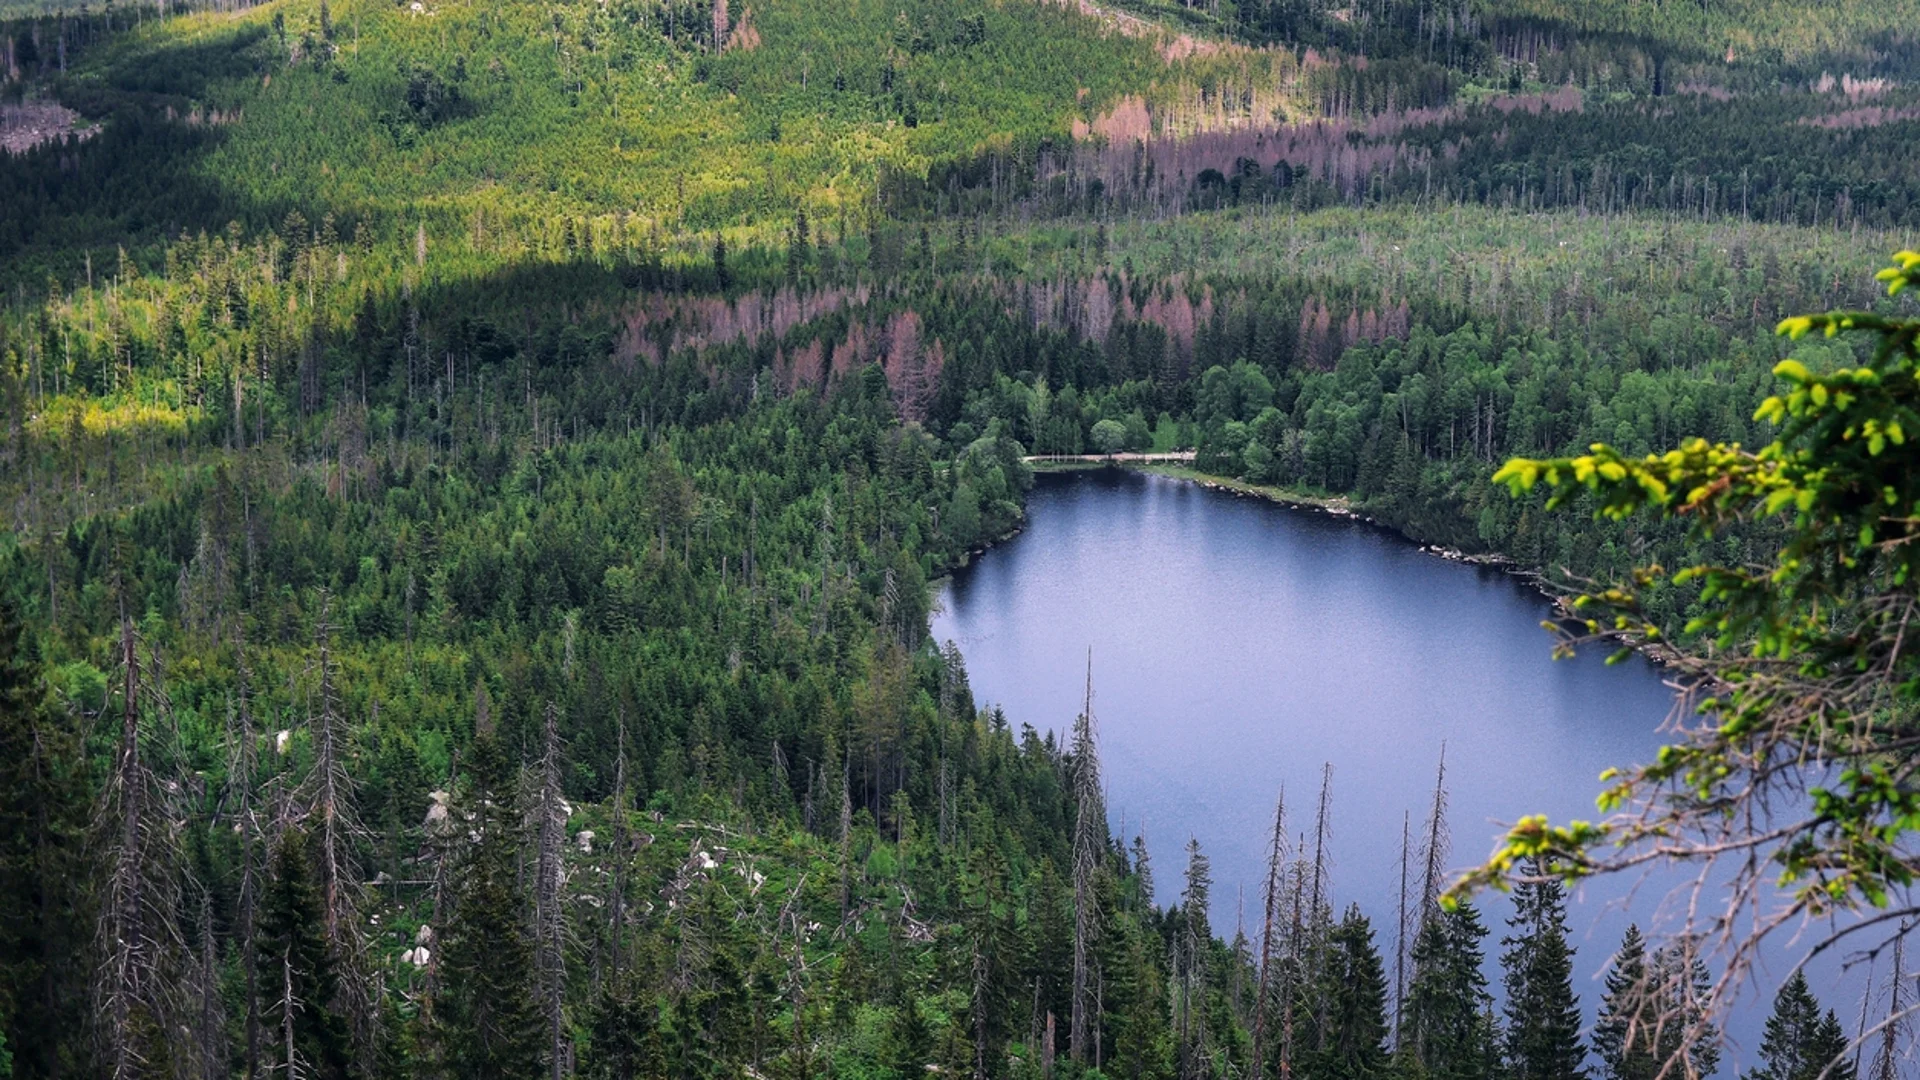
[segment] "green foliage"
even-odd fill
[[[285,829],[272,856],[271,874],[261,904],[259,950],[269,1004],[263,1012],[263,1022],[271,1032],[269,1058],[282,1071],[336,1080],[348,1077],[349,1050],[346,1020],[334,1009],[339,989],[339,972],[322,935],[323,911],[309,842],[305,831],[297,825]]]
[[[1885,723],[1886,712],[1902,716],[1916,683],[1900,644],[1915,555],[1909,509],[1920,497],[1905,431],[1913,424],[1920,322],[1860,311],[1787,319],[1779,329],[1785,335],[1860,333],[1872,338],[1872,351],[1820,373],[1792,358],[1773,368],[1786,391],[1763,402],[1756,414],[1780,425],[1776,439],[1757,450],[1696,439],[1669,453],[1633,458],[1603,444],[1579,458],[1510,461],[1495,478],[1518,493],[1544,481],[1554,492],[1550,507],[1591,491],[1604,515],[1618,519],[1644,510],[1682,519],[1707,536],[1753,519],[1782,518],[1787,534],[1764,569],[1697,564],[1674,573],[1674,580],[1699,583],[1703,608],[1687,628],[1710,637],[1730,658],[1702,668],[1725,687],[1699,706],[1710,723],[1642,769],[1614,777],[1601,805],[1605,810],[1659,787],[1679,797],[1653,818],[1635,825],[1549,827],[1539,818],[1522,822],[1479,880],[1498,873],[1523,849],[1550,853],[1557,871],[1575,875],[1595,867],[1585,849],[1603,840],[1622,845],[1691,827],[1704,807],[1747,783],[1745,765],[1793,747],[1815,748],[1827,777],[1813,785],[1813,815],[1786,826],[1781,843],[1769,851],[1795,904],[1817,911],[1886,902],[1887,891],[1911,883],[1913,873],[1896,849],[1914,820],[1908,797],[1892,778],[1902,756],[1884,757],[1880,748],[1899,726]],[[1666,571],[1651,566],[1628,585],[1597,592],[1578,601],[1587,632],[1611,631],[1631,640],[1660,641],[1661,629],[1646,620],[1637,596]],[[1903,252],[1885,279],[1893,292],[1910,280],[1920,259]]]
[[[1452,908],[1434,910],[1422,921],[1411,952],[1414,974],[1407,992],[1400,1029],[1396,1034],[1398,1051],[1408,1067],[1433,1080],[1490,1080],[1501,1075],[1499,1036],[1493,1018],[1493,1004],[1482,969],[1482,941],[1488,932],[1472,904],[1465,902]]]
[[[0,1022],[0,1042],[9,1065],[25,1075],[53,1075],[74,1062],[70,1033],[85,1027],[85,970],[71,962],[90,936],[83,882],[82,838],[87,819],[86,779],[79,732],[50,696],[34,639],[12,604],[0,604]]]
[[[535,985],[532,944],[525,927],[526,898],[518,861],[520,823],[513,766],[491,732],[481,731],[471,746],[472,785],[459,807],[477,837],[461,861],[451,916],[445,930],[447,992],[438,1004],[439,1039],[449,1070],[458,1076],[497,1080],[538,1075],[543,1062],[542,1023],[532,995]]]
[[[1586,1051],[1581,1041],[1582,1016],[1572,985],[1572,949],[1567,940],[1564,893],[1559,883],[1551,879],[1522,883],[1514,892],[1515,913],[1508,921],[1514,932],[1503,940],[1507,1023],[1505,1034],[1507,1075],[1525,1080],[1583,1080],[1588,1075],[1584,1063]]]
[[[1352,906],[1329,934],[1322,984],[1316,992],[1324,1001],[1305,1066],[1314,1076],[1337,1080],[1372,1080],[1389,1075],[1391,1066],[1388,1050],[1387,983],[1370,922]]]
[[[1753,1080],[1808,1080],[1821,1076],[1852,1080],[1856,1070],[1848,1052],[1852,1047],[1832,1009],[1823,1012],[1808,987],[1803,974],[1796,972],[1776,996],[1773,1012],[1767,1020],[1760,1052],[1762,1066],[1746,1075]]]

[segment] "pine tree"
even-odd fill
[[[1760,1051],[1762,1067],[1748,1074],[1747,1080],[1822,1080],[1855,1080],[1855,1068],[1847,1056],[1848,1042],[1836,1016],[1831,1009],[1822,1014],[1819,1004],[1811,992],[1802,973],[1796,972],[1776,997],[1774,1009],[1766,1024]]]
[[[324,937],[324,903],[316,877],[314,853],[305,830],[297,826],[286,827],[275,850],[270,877],[261,904],[259,952],[270,996],[262,1017],[272,1036],[266,1058],[281,1074],[328,1080],[342,1080],[349,1074],[350,1040],[347,1022],[333,1006],[339,995],[339,976],[334,956]]]
[[[1388,989],[1384,967],[1374,942],[1371,924],[1354,905],[1332,929],[1326,942],[1324,965],[1316,995],[1322,1002],[1318,1049],[1303,1057],[1304,1072],[1318,1080],[1371,1080],[1389,1074],[1387,1003]]]
[[[444,992],[440,1008],[448,1059],[455,1075],[473,1080],[525,1080],[544,1071],[544,1023],[534,995],[537,984],[532,942],[524,918],[528,905],[518,865],[522,838],[517,808],[518,792],[513,769],[493,733],[478,734],[470,752],[472,783],[464,811],[472,816],[469,825],[477,837],[458,867],[453,912],[445,935]]]
[[[1507,1067],[1512,1080],[1585,1080],[1584,1051],[1580,1038],[1582,1019],[1572,984],[1572,950],[1567,941],[1563,889],[1556,880],[1527,881],[1514,890],[1515,914],[1508,922],[1513,932],[1503,939],[1507,1019]]]

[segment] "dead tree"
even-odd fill
[[[1317,985],[1325,971],[1327,931],[1331,920],[1328,843],[1330,827],[1330,790],[1333,767],[1329,761],[1323,765],[1323,780],[1318,802],[1313,858],[1307,900],[1309,905],[1306,941],[1301,944],[1307,964],[1304,976],[1308,985]],[[1316,1050],[1325,1050],[1324,1042],[1328,1027],[1325,1014],[1327,995],[1316,995],[1315,1033],[1317,1041]]]
[[[1282,893],[1286,864],[1285,792],[1283,788],[1277,800],[1268,861],[1268,874],[1264,891],[1263,921],[1253,1020],[1251,1080],[1262,1080],[1266,1058],[1267,1020],[1273,989],[1274,965],[1279,962],[1279,935],[1283,932],[1284,904]]]
[[[338,686],[338,673],[331,649],[331,598],[323,591],[315,630],[317,687],[310,705],[308,725],[315,758],[303,790],[300,811],[318,844],[317,862],[322,898],[322,920],[327,948],[339,973],[338,1010],[348,1019],[355,1064],[371,1076],[378,1056],[378,1007],[367,962],[367,947],[360,921],[362,881],[353,848],[366,834],[357,817],[356,784],[349,767],[350,736]]]
[[[1422,848],[1423,878],[1418,918],[1422,926],[1437,908],[1440,895],[1446,885],[1446,862],[1450,852],[1450,836],[1447,825],[1447,794],[1445,786],[1445,747],[1443,743],[1436,774],[1436,780],[1425,841]]]
[[[257,921],[262,875],[260,863],[260,823],[253,793],[258,766],[257,743],[250,702],[250,670],[245,659],[244,638],[237,638],[237,708],[229,713],[227,812],[240,839],[241,872],[235,910],[235,935],[239,946],[244,1014],[244,1042],[243,1075],[250,1080],[260,1075],[262,1046]]]
[[[610,841],[613,865],[610,877],[610,894],[606,903],[609,927],[608,967],[612,982],[617,985],[623,969],[625,954],[625,910],[626,876],[630,844],[626,804],[626,730],[623,711],[617,720],[617,744],[614,786],[611,814],[612,827]]]
[[[1893,942],[1892,967],[1889,983],[1888,1019],[1880,1025],[1880,1044],[1870,1080],[1898,1080],[1897,1063],[1898,1052],[1909,1008],[1904,995],[1904,945],[1908,926],[1903,923]]]
[[[1406,846],[1403,840],[1401,933],[1403,953],[1407,939],[1417,941],[1427,925],[1440,911],[1440,895],[1446,885],[1446,864],[1450,851],[1450,834],[1447,822],[1448,797],[1445,785],[1445,746],[1443,742],[1425,834],[1419,852],[1422,868],[1419,897],[1410,905],[1406,896],[1407,887]],[[1396,1003],[1396,1032],[1398,1029],[1399,1007]],[[1416,1047],[1416,1053],[1424,1055],[1425,1047]],[[1411,978],[1418,979],[1420,972],[1415,969]]]
[[[198,1008],[195,1041],[200,1075],[206,1080],[222,1080],[229,1075],[226,1017],[220,992],[220,976],[210,894],[202,887],[198,894],[196,929],[196,956],[193,991]]]
[[[838,854],[840,915],[843,924],[850,912],[852,882],[852,810],[850,768],[851,754],[847,754],[842,763],[842,794],[839,824],[839,847]]]
[[[177,921],[185,870],[180,845],[179,784],[165,781],[153,765],[156,756],[164,760],[171,747],[167,729],[172,715],[157,670],[143,679],[139,639],[122,601],[118,690],[121,725],[113,761],[101,799],[97,826],[103,842],[106,873],[97,927],[102,961],[95,975],[95,1001],[102,1028],[100,1046],[109,1077],[127,1080],[146,1074],[150,1054],[162,1050],[166,1036],[187,1026],[179,982],[187,950]]]
[[[1403,832],[1400,859],[1400,878],[1396,933],[1394,991],[1394,1009],[1391,1026],[1398,1046],[1402,1038],[1406,984],[1406,965],[1408,957],[1409,897],[1411,849],[1410,830],[1410,812],[1403,812]]]
[[[536,880],[534,892],[537,962],[542,999],[549,1030],[550,1077],[554,1080],[562,1080],[567,1070],[564,1015],[565,961],[565,922],[562,908],[564,876],[563,851],[567,813],[561,786],[561,747],[556,706],[550,702],[546,706],[542,757],[539,763],[539,786],[536,806],[538,846]]]

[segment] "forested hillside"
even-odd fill
[[[1488,483],[1506,456],[1650,451],[1685,435],[1762,445],[1774,363],[1851,364],[1845,342],[1776,340],[1772,325],[1800,311],[1885,304],[1870,274],[1915,222],[1912,5],[1843,1],[1811,19],[1782,4],[1064,5],[1016,0],[277,3],[125,5],[14,14],[0,37],[0,390],[8,431],[0,456],[0,1076],[708,1076],[1577,1077],[1589,1052],[1610,1080],[1716,1068],[1703,962],[1684,944],[1622,943],[1597,1030],[1581,1033],[1560,889],[1530,881],[1502,935],[1496,999],[1480,914],[1439,904],[1449,860],[1443,790],[1409,850],[1399,926],[1373,926],[1331,886],[1327,796],[1277,808],[1267,886],[1248,928],[1214,926],[1206,852],[1158,869],[1105,816],[1094,718],[1009,716],[978,707],[957,649],[928,637],[929,583],[1022,525],[1031,454],[1195,448],[1200,472],[1351,505],[1423,541],[1599,576],[1657,558],[1751,560],[1781,538],[1774,519],[1703,537],[1678,520],[1581,522]],[[1837,1024],[1802,985],[1782,992],[1770,1080],[1809,1080],[1836,1055]],[[1689,583],[1651,588],[1642,612],[1664,627],[1707,609]]]

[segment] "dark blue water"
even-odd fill
[[[1252,937],[1275,798],[1284,787],[1293,831],[1309,831],[1323,763],[1332,762],[1333,888],[1337,908],[1354,901],[1372,918],[1391,973],[1404,815],[1421,828],[1445,745],[1455,868],[1470,865],[1491,851],[1504,823],[1530,813],[1592,818],[1601,769],[1649,759],[1675,697],[1656,668],[1638,659],[1609,668],[1601,651],[1553,661],[1546,599],[1507,574],[1437,558],[1379,527],[1160,478],[1110,470],[1043,477],[1030,498],[1030,528],[957,574],[943,594],[933,633],[959,642],[979,702],[1003,705],[1011,721],[1064,732],[1081,706],[1088,647],[1092,647],[1096,714],[1114,827],[1147,838],[1162,904],[1177,901],[1188,837],[1197,837],[1213,862],[1215,929],[1230,937],[1243,889]],[[1601,991],[1596,976],[1630,920],[1658,925],[1662,889],[1649,882],[1607,881],[1583,887],[1569,908],[1579,991],[1590,1016]],[[1728,1025],[1736,1040],[1721,1075],[1751,1064],[1765,1003]],[[1493,895],[1483,901],[1494,955],[1509,906]],[[1858,1005],[1857,988],[1815,987],[1846,1018]]]

